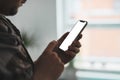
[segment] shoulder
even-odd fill
[[[8,30],[8,28],[5,24],[2,18],[0,18],[0,32],[7,32]]]

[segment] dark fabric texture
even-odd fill
[[[22,38],[21,38],[19,30],[6,18],[4,16],[0,15],[0,80],[30,80],[33,74],[33,62],[26,49],[23,44]]]

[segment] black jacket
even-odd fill
[[[28,53],[25,47],[24,47],[22,39],[19,31],[8,19],[1,15],[0,16],[0,80],[30,80],[32,75],[33,75],[33,62]]]

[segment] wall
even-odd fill
[[[33,35],[37,37],[36,41],[37,45],[34,47],[28,48],[29,53],[30,51],[30,55],[31,55],[33,60],[35,60],[43,51],[43,50],[51,40],[56,39],[57,39],[56,24],[56,0],[29,0],[19,9],[18,14],[12,17],[9,17],[12,21],[17,27],[18,28],[22,31],[28,31],[26,32],[30,35]]]

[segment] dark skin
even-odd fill
[[[79,49],[81,46],[80,41],[79,43],[79,39],[83,36],[81,35],[79,35],[69,48],[67,51],[63,51],[58,48],[59,46],[68,34],[69,33],[65,33],[60,39],[56,41],[52,41],[48,46],[43,53],[37,60],[36,62],[35,60],[35,75],[33,80],[38,80],[38,78],[42,80],[57,80],[63,71],[64,69],[64,64],[65,64],[71,61],[76,55],[79,51]],[[49,67],[47,66],[50,65]],[[44,75],[45,74],[47,75]]]
[[[61,38],[56,41],[51,41],[48,45],[47,47],[42,54],[34,63],[34,73],[31,79],[32,80],[57,80],[62,73],[64,69],[64,65],[72,60],[76,55],[79,51],[79,49],[81,46],[79,40],[82,36],[80,33],[79,35],[75,40],[69,47],[67,51],[63,51],[58,48],[68,34],[69,33],[65,33]],[[0,0],[0,14],[7,16],[15,15],[17,12],[19,7],[27,1],[25,0]]]
[[[82,36],[80,33],[78,36],[74,41],[69,47],[68,50],[65,51],[61,50],[58,48],[63,41],[69,33],[70,32],[68,32],[64,34],[58,41],[57,47],[55,47],[55,50],[58,54],[61,59],[64,63],[65,64],[72,60],[80,50],[78,49],[82,46],[81,45],[79,41],[80,38],[82,38]]]

